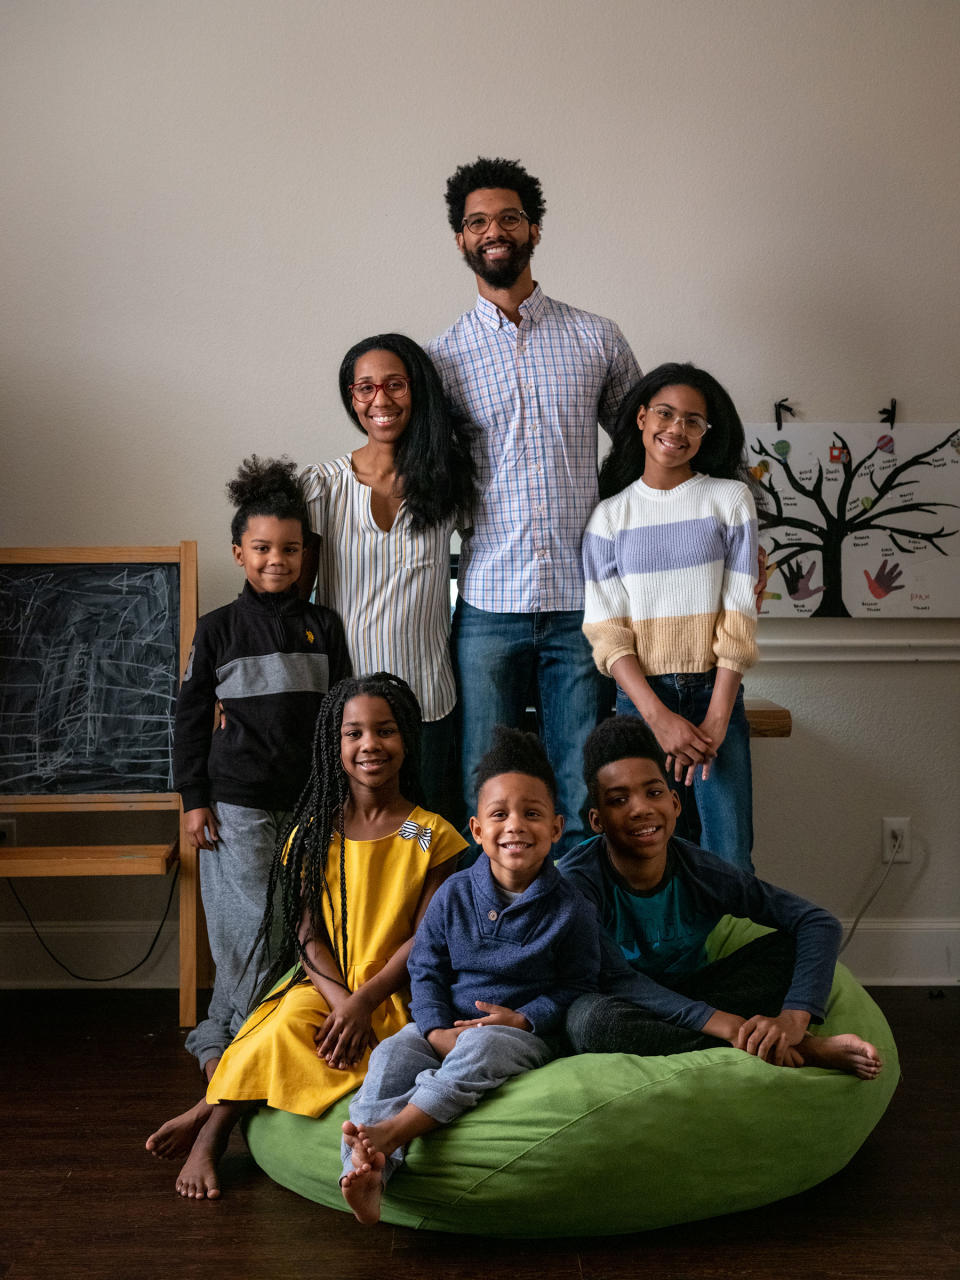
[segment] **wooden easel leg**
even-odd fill
[[[188,844],[181,837],[180,862],[179,917],[179,1019],[181,1027],[192,1027],[196,1025],[197,1015],[198,912],[199,908],[198,855],[196,848]]]

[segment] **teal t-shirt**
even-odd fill
[[[603,837],[597,837],[596,841],[571,853],[571,863],[580,849],[589,858],[591,869],[600,873],[591,877],[595,894],[589,896],[596,902],[603,924],[630,966],[637,971],[655,977],[688,973],[706,964],[705,941],[717,922],[716,911],[705,911],[695,900],[688,883],[676,874],[677,859],[673,847],[669,849],[664,877],[654,889],[643,891],[632,889],[605,857],[597,857],[602,847]],[[560,867],[569,875],[573,867],[565,862]]]

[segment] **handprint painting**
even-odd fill
[[[749,469],[760,490],[765,508],[758,511],[761,544],[766,548],[768,580],[760,616],[783,617],[953,617],[960,616],[960,426],[897,425],[892,434],[880,424],[809,424],[794,420],[779,433],[774,424],[746,427]]]

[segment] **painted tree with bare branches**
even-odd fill
[[[876,470],[869,466],[878,451],[879,445],[854,464],[846,440],[836,431],[833,437],[840,447],[842,475],[833,510],[824,489],[823,463],[818,460],[816,476],[808,486],[802,483],[787,460],[758,440],[750,449],[768,464],[757,482],[767,499],[766,509],[758,511],[760,532],[773,532],[768,554],[772,566],[782,569],[810,552],[821,556],[824,587],[815,616],[850,617],[842,596],[842,549],[845,539],[852,535],[879,531],[887,535],[896,549],[905,555],[915,554],[919,542],[946,556],[942,542],[959,534],[959,529],[905,527],[902,521],[913,513],[941,519],[940,508],[956,508],[958,504],[939,501],[901,501],[898,491],[916,484],[916,469],[932,466],[931,457],[951,442],[957,432],[951,431],[943,440],[883,473],[878,482]],[[790,489],[814,503],[820,519],[809,519],[785,511],[774,477],[772,466],[776,465]],[[873,491],[871,499],[849,513],[847,509],[855,481],[862,475],[868,478]],[[799,541],[783,541],[773,531],[792,528],[802,536]]]

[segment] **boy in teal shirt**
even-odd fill
[[[605,931],[603,994],[578,998],[568,1013],[567,1032],[578,1052],[628,1052],[643,1055],[678,1053],[725,1044],[783,1066],[813,1065],[843,1070],[869,1080],[883,1067],[876,1048],[852,1033],[820,1038],[807,1032],[809,1025],[823,1020],[841,937],[840,923],[824,909],[763,881],[674,835],[680,802],[668,786],[662,751],[646,726],[637,718],[618,716],[601,723],[586,740],[584,772],[591,804],[589,818],[596,835],[562,858],[558,866],[597,908]],[[724,915],[748,918],[776,930],[720,960],[708,964],[704,943]]]

